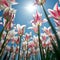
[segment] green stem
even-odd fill
[[[57,34],[57,32],[56,32],[54,27],[51,22],[49,18],[43,5],[42,6],[43,10],[47,19],[50,26],[51,26],[52,30],[55,35],[58,45],[59,49],[60,47],[60,40]]]
[[[41,60],[43,60],[43,55],[42,52],[43,54],[42,48],[42,44],[40,38],[40,26],[38,24],[38,33],[39,45],[40,52],[41,58]]]
[[[13,50],[13,44],[11,44],[10,54],[9,55],[8,60],[9,60],[12,54]]]
[[[27,49],[26,60],[28,60],[28,40],[27,43]]]
[[[51,42],[56,55],[57,60],[60,60],[60,51],[56,46],[54,42]]]
[[[21,46],[21,39],[22,35],[20,35],[19,47],[18,59],[19,60],[20,60],[20,52],[21,48],[20,50]]]
[[[1,54],[0,57],[2,56],[4,49],[6,45],[6,38],[5,36],[4,41],[1,47],[0,54]],[[6,35],[7,37],[8,32],[8,30]]]
[[[46,60],[50,60],[50,55],[49,52],[50,54],[49,50],[50,52],[49,48],[49,46],[46,51]]]
[[[5,24],[5,25],[0,33],[0,40],[1,42],[1,38],[4,30],[8,22],[8,19],[6,23]]]
[[[3,58],[3,60],[6,60],[8,53],[7,51],[5,55]]]

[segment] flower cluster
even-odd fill
[[[40,6],[41,5],[45,14],[46,18],[44,17],[42,20],[42,14],[37,11],[36,12],[35,16],[34,14],[33,16],[33,20],[30,22],[32,26],[30,27],[30,25],[27,29],[29,30],[30,28],[30,31],[32,30],[35,32],[31,33],[33,32],[26,33],[25,29],[26,27],[26,25],[16,24],[13,23],[15,16],[15,12],[16,12],[13,8],[9,7],[13,4],[17,4],[13,2],[15,2],[15,0],[1,0],[0,3],[0,8],[1,8],[3,9],[4,7],[3,15],[4,21],[3,28],[1,32],[0,33],[0,58],[1,60],[3,56],[3,60],[5,59],[6,60],[11,60],[9,59],[14,60],[17,58],[18,60],[22,59],[23,60],[31,60],[29,59],[36,60],[41,60],[39,59],[44,60],[52,60],[50,59],[55,60],[60,60],[60,36],[59,32],[60,34],[60,28],[59,30],[60,26],[60,6],[59,8],[58,3],[55,4],[54,9],[48,9],[48,11],[50,15],[47,15],[47,13],[45,9],[43,4],[47,1],[45,0],[35,0],[36,3],[34,3]],[[54,28],[53,26],[51,22],[50,23],[50,18],[53,18],[54,23],[55,21],[56,26]],[[43,24],[47,24],[45,23],[49,23],[49,26],[47,27]],[[55,29],[56,27],[56,31]]]

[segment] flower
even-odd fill
[[[37,12],[36,13],[36,14],[33,18],[35,19],[31,21],[32,25],[32,27],[28,27],[28,29],[32,29],[35,33],[38,33],[38,26],[41,26],[43,22],[44,23],[48,21],[46,19],[42,20],[41,17],[42,15]]]
[[[30,22],[33,23],[38,26],[39,24],[41,27],[42,23],[48,22],[47,21],[46,19],[42,20],[42,14],[41,14],[37,11],[36,10],[36,15],[33,15],[33,19],[35,19]]]
[[[15,43],[18,44],[19,44],[20,40],[20,37],[18,36],[19,37],[15,36]]]
[[[51,40],[55,40],[56,39],[54,35],[51,30],[51,27],[46,28],[45,26],[43,29],[43,30],[46,34]]]
[[[33,35],[35,36],[32,37],[36,48],[39,47],[39,43],[38,36]]]
[[[29,41],[28,46],[28,48],[33,48],[35,45],[33,41]]]
[[[51,29],[51,27],[45,28],[47,27],[42,28],[42,30],[49,36],[52,34]]]
[[[38,33],[38,27],[34,24],[32,24],[32,27],[28,27],[28,29],[32,29],[35,33]]]
[[[49,37],[45,34],[47,33],[41,33],[41,37],[40,38],[42,42],[42,46],[45,47],[47,46],[46,41],[47,41],[47,37]]]
[[[3,6],[8,7],[9,5],[7,1],[8,0],[0,0],[0,6]]]
[[[14,29],[9,31],[7,36],[6,39],[12,39],[17,33]]]
[[[47,0],[35,0],[35,4],[39,5],[43,5],[46,1]]]
[[[3,31],[2,38],[3,40],[6,36],[6,31]]]
[[[6,24],[5,29],[5,30],[9,31],[13,26],[13,22],[11,21],[10,21]]]
[[[23,25],[22,26],[19,24],[17,24],[17,27],[16,25],[18,32],[19,35],[23,35],[24,33],[24,28],[27,26]]]
[[[27,50],[27,41],[23,41],[25,42],[22,42],[22,47],[24,51]]]
[[[51,42],[49,37],[48,39],[47,39],[44,41],[42,41],[42,45],[45,49],[45,47],[50,47],[51,46]]]
[[[48,12],[51,14],[49,15],[55,19],[54,21],[55,21],[57,26],[60,26],[60,7],[58,7],[58,3],[56,3],[53,10],[52,9],[48,9]]]
[[[45,34],[47,33],[41,33],[41,40],[44,41],[47,39],[48,35]]]
[[[19,39],[15,36],[11,39],[12,44],[13,44],[18,41],[15,40]]]
[[[15,52],[18,53],[19,51],[19,46],[17,46]]]
[[[43,22],[41,18],[42,14],[40,14],[37,12],[36,11],[36,15],[33,15],[33,19],[35,19],[30,22],[33,23],[36,25],[40,25],[41,27],[42,22]]]
[[[28,41],[31,37],[31,31],[28,35],[28,33],[25,34],[25,40]]]
[[[15,14],[16,11],[13,9],[8,7],[4,9],[3,17],[7,20],[12,20],[14,18]]]

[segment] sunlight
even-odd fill
[[[30,12],[34,12],[34,11],[36,8],[33,4],[29,4],[26,6],[26,10]]]

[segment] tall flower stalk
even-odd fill
[[[26,60],[28,60],[28,40],[27,42],[27,51],[26,56]]]
[[[49,23],[51,27],[53,32],[55,35],[58,45],[59,49],[60,47],[60,40],[55,29],[52,24],[49,18],[43,5],[42,6],[43,10],[48,21],[48,23]]]
[[[1,47],[0,53],[0,57],[3,55],[5,46],[6,46],[6,37],[8,33],[8,30],[4,39],[4,41]]]
[[[8,53],[9,52],[6,52],[4,58],[3,56],[3,60],[5,59],[6,60]]]
[[[4,11],[3,15],[4,19],[5,23],[4,21],[5,24],[1,32],[0,33],[0,40],[1,42],[1,38],[4,30],[9,21],[12,21],[13,20],[15,11],[13,10],[10,9],[12,8],[6,8]]]
[[[26,33],[25,38],[26,43],[27,41],[26,48],[26,52],[27,50],[26,55],[26,60],[29,60],[28,51],[28,44],[29,40],[31,37],[31,32],[30,34]]]
[[[9,60],[13,51],[13,47],[11,45],[11,47],[8,59]]]
[[[3,53],[6,46],[11,39],[11,37],[12,39],[15,34],[15,31],[13,30],[9,31],[8,30],[4,39],[4,41],[1,47],[0,53],[0,57],[1,57]]]
[[[40,15],[37,11],[36,14],[33,18],[35,19],[32,21],[31,20],[33,27],[29,27],[28,29],[33,29],[36,34],[38,35],[39,45],[40,52],[41,58],[41,60],[43,60],[43,54],[42,43],[40,39],[40,27],[42,24],[43,23],[48,22],[46,20],[42,20],[41,15],[41,13]]]
[[[41,58],[41,60],[44,60],[43,54],[42,43],[40,39],[40,26],[38,24],[38,34],[39,46]]]
[[[8,22],[8,19],[6,23],[5,24],[5,25],[0,33],[0,40],[1,42],[1,38],[4,30]]]
[[[21,49],[21,39],[22,35],[20,35],[19,47],[18,59],[19,60],[20,60],[20,55],[21,51],[20,53]]]
[[[45,2],[45,0],[35,0],[37,5],[41,6],[40,5],[41,5],[45,14],[46,17],[50,26],[51,26],[52,30],[55,35],[58,45],[59,49],[60,47],[60,40],[54,27],[51,22],[49,18],[43,5]],[[40,4],[40,3],[41,3],[42,4]]]
[[[20,52],[21,48],[20,50],[21,46],[21,38],[24,33],[24,31],[25,25],[22,25],[22,26],[19,24],[18,23],[16,27],[17,29],[18,35],[20,36],[19,47],[18,59],[19,60],[20,60]]]

